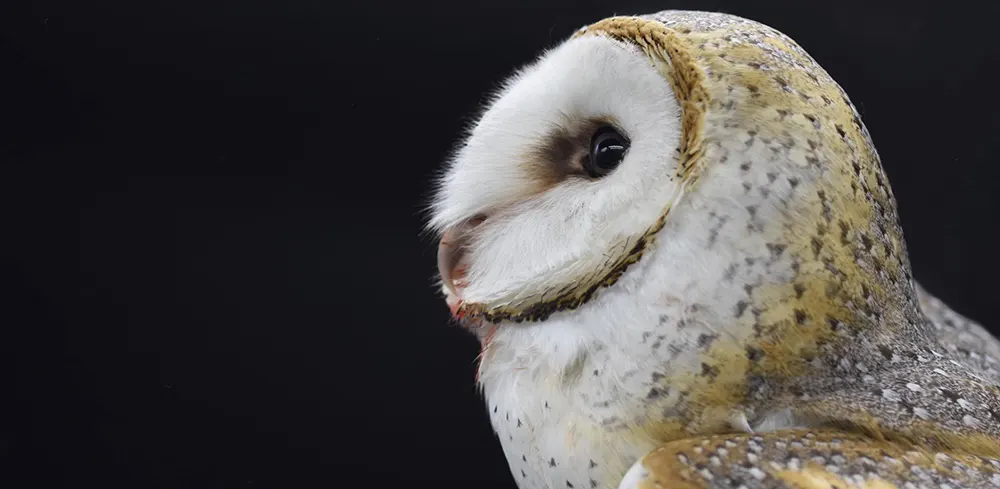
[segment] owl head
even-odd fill
[[[446,298],[457,310],[484,313],[499,320],[542,320],[551,313],[580,305],[608,275],[624,269],[619,262],[680,195],[687,181],[679,176],[682,126],[680,106],[666,77],[666,60],[650,56],[633,43],[606,36],[580,36],[551,50],[508,80],[467,135],[439,182],[431,225],[443,234],[439,250],[439,268]]]
[[[538,337],[556,332],[571,343],[602,328],[608,341],[634,325],[654,322],[665,310],[702,309],[702,320],[739,336],[764,321],[801,323],[857,314],[838,306],[848,303],[863,309],[873,294],[896,297],[909,282],[909,268],[895,214],[895,203],[867,131],[841,87],[795,42],[767,26],[729,15],[667,11],[648,16],[611,18],[588,26],[510,77],[493,97],[439,177],[429,226],[440,233],[438,264],[444,296],[455,315],[472,324],[507,324]]]

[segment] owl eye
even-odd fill
[[[602,177],[614,170],[622,161],[629,146],[629,140],[611,126],[603,126],[594,133],[591,142],[587,170],[591,177]]]

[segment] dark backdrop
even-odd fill
[[[206,0],[63,2],[41,0],[20,6],[7,1],[0,7],[3,30],[0,75],[0,197],[2,398],[0,455],[9,487],[88,487],[173,488],[344,487],[354,477],[378,486],[404,482],[478,488],[514,487],[473,384],[476,342],[447,323],[447,310],[432,288],[435,243],[419,234],[429,175],[448,153],[468,115],[503,75],[584,24],[615,13],[645,13],[670,7],[721,10],[755,18],[794,36],[844,86],[863,114],[897,194],[916,277],[966,315],[990,323],[996,301],[994,229],[998,221],[996,116],[997,12],[985,2],[770,1],[621,1],[419,2],[286,0],[279,2]]]

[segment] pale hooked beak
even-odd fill
[[[487,219],[482,214],[454,226],[447,228],[444,232],[439,243],[437,259],[439,275],[448,293],[447,299],[453,310],[458,304],[452,304],[452,300],[460,302],[460,290],[465,287],[464,279],[468,265],[464,260],[467,250],[467,245],[472,231]]]

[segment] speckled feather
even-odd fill
[[[1000,461],[981,457],[930,452],[921,447],[899,442],[875,441],[863,436],[828,430],[784,430],[765,434],[722,435],[671,442],[644,457],[645,471],[635,471],[633,489],[690,489],[701,488],[754,489],[773,488],[808,489],[867,488],[871,489],[962,488],[1000,488]]]
[[[967,488],[998,487],[996,468],[1000,454],[1000,343],[980,326],[960,316],[921,289],[913,279],[894,197],[867,129],[842,88],[796,42],[768,26],[727,14],[668,10],[646,16],[609,18],[582,29],[573,37],[602,36],[637,45],[670,82],[682,111],[676,180],[687,186],[687,195],[641,233],[604,252],[608,265],[562,285],[555,293],[525,294],[518,301],[468,302],[458,309],[466,317],[500,324],[479,328],[484,344],[480,373],[493,423],[521,488],[614,487],[632,465],[623,487],[706,487],[721,488],[858,486]],[[613,342],[572,325],[616,307],[631,307],[651,274],[675,273],[677,282],[654,304],[641,304],[635,316],[659,318],[616,333]],[[512,325],[521,321],[568,331],[573,340],[562,347],[578,349],[560,369],[536,358],[540,332]],[[703,274],[681,284],[686,271],[661,249],[670,237],[688,240],[672,250],[688,253],[697,246],[719,263],[702,262]]]
[[[917,291],[922,310],[932,324],[941,346],[955,357],[974,367],[979,368],[994,384],[1000,384],[1000,341],[979,324],[957,313],[918,285]]]

